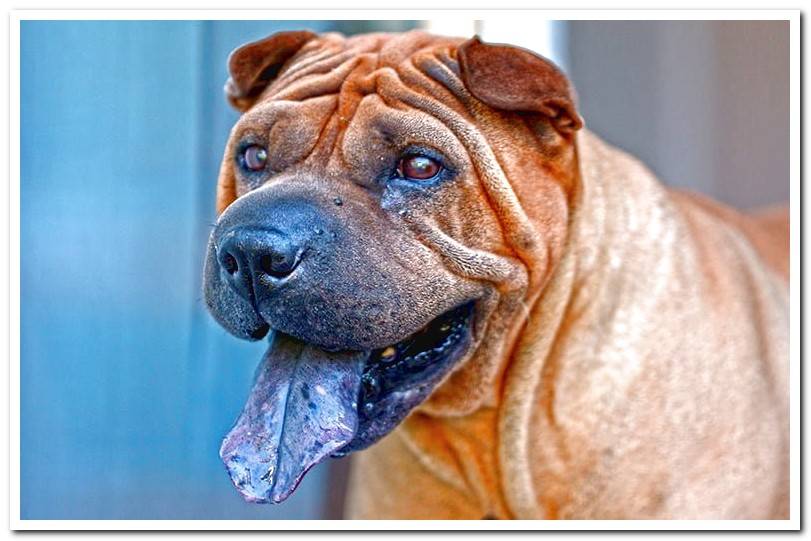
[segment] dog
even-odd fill
[[[219,217],[208,242],[203,292],[212,316],[236,338],[270,341],[246,405],[219,451],[237,490],[249,501],[279,503],[289,496],[309,469],[326,458],[353,454],[346,513],[350,518],[465,519],[755,519],[788,517],[788,217],[784,209],[746,215],[697,195],[666,189],[643,164],[584,129],[570,82],[551,61],[514,46],[414,32],[347,36],[300,31],[278,33],[235,50],[230,57],[226,97],[242,114],[230,134],[219,176],[216,201]]]

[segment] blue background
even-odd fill
[[[137,519],[142,518],[316,518],[323,517],[327,487],[325,463],[311,471],[293,497],[280,506],[246,504],[232,487],[218,456],[219,443],[242,408],[265,343],[251,344],[232,338],[209,317],[201,297],[201,272],[205,243],[213,220],[217,173],[227,135],[238,114],[228,107],[222,92],[227,54],[237,46],[281,29],[331,30],[336,23],[313,21],[22,21],[21,26],[21,518]]]

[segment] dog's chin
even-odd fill
[[[336,351],[303,341],[291,335],[258,327],[254,334],[270,334],[270,347],[257,373],[256,380],[243,412],[223,442],[220,454],[236,487],[249,502],[281,502],[289,496],[309,469],[329,456],[338,457],[369,446],[395,428],[411,410],[420,404],[455,366],[471,352],[474,341],[473,334],[476,302],[470,300],[442,314],[416,332],[393,344],[368,351]]]

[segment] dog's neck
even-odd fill
[[[552,279],[534,306],[522,339],[505,372],[503,398],[499,408],[498,455],[511,459],[498,461],[506,486],[501,487],[508,500],[508,507],[521,516],[547,518],[550,511],[539,505],[538,485],[527,474],[539,456],[549,465],[550,480],[558,476],[564,486],[567,466],[566,451],[555,444],[562,419],[571,413],[559,411],[563,387],[573,383],[560,381],[575,372],[582,379],[573,384],[586,388],[591,381],[629,370],[626,360],[633,352],[607,356],[600,353],[601,344],[623,342],[611,337],[623,333],[614,323],[624,321],[622,314],[627,302],[646,307],[646,294],[652,299],[660,265],[673,265],[678,227],[665,189],[641,163],[622,152],[607,145],[593,134],[585,131],[578,136],[580,181],[579,192],[573,208],[566,248]],[[651,289],[646,293],[640,282],[651,283]],[[601,386],[611,392],[610,382],[606,380]],[[643,275],[628,272],[629,267],[639,270]],[[531,457],[527,446],[534,446],[535,455]],[[539,438],[548,442],[538,448]]]

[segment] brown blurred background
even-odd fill
[[[576,87],[587,127],[643,160],[669,185],[700,191],[742,209],[789,200],[789,21],[571,21],[566,24],[565,37],[567,70]]]

